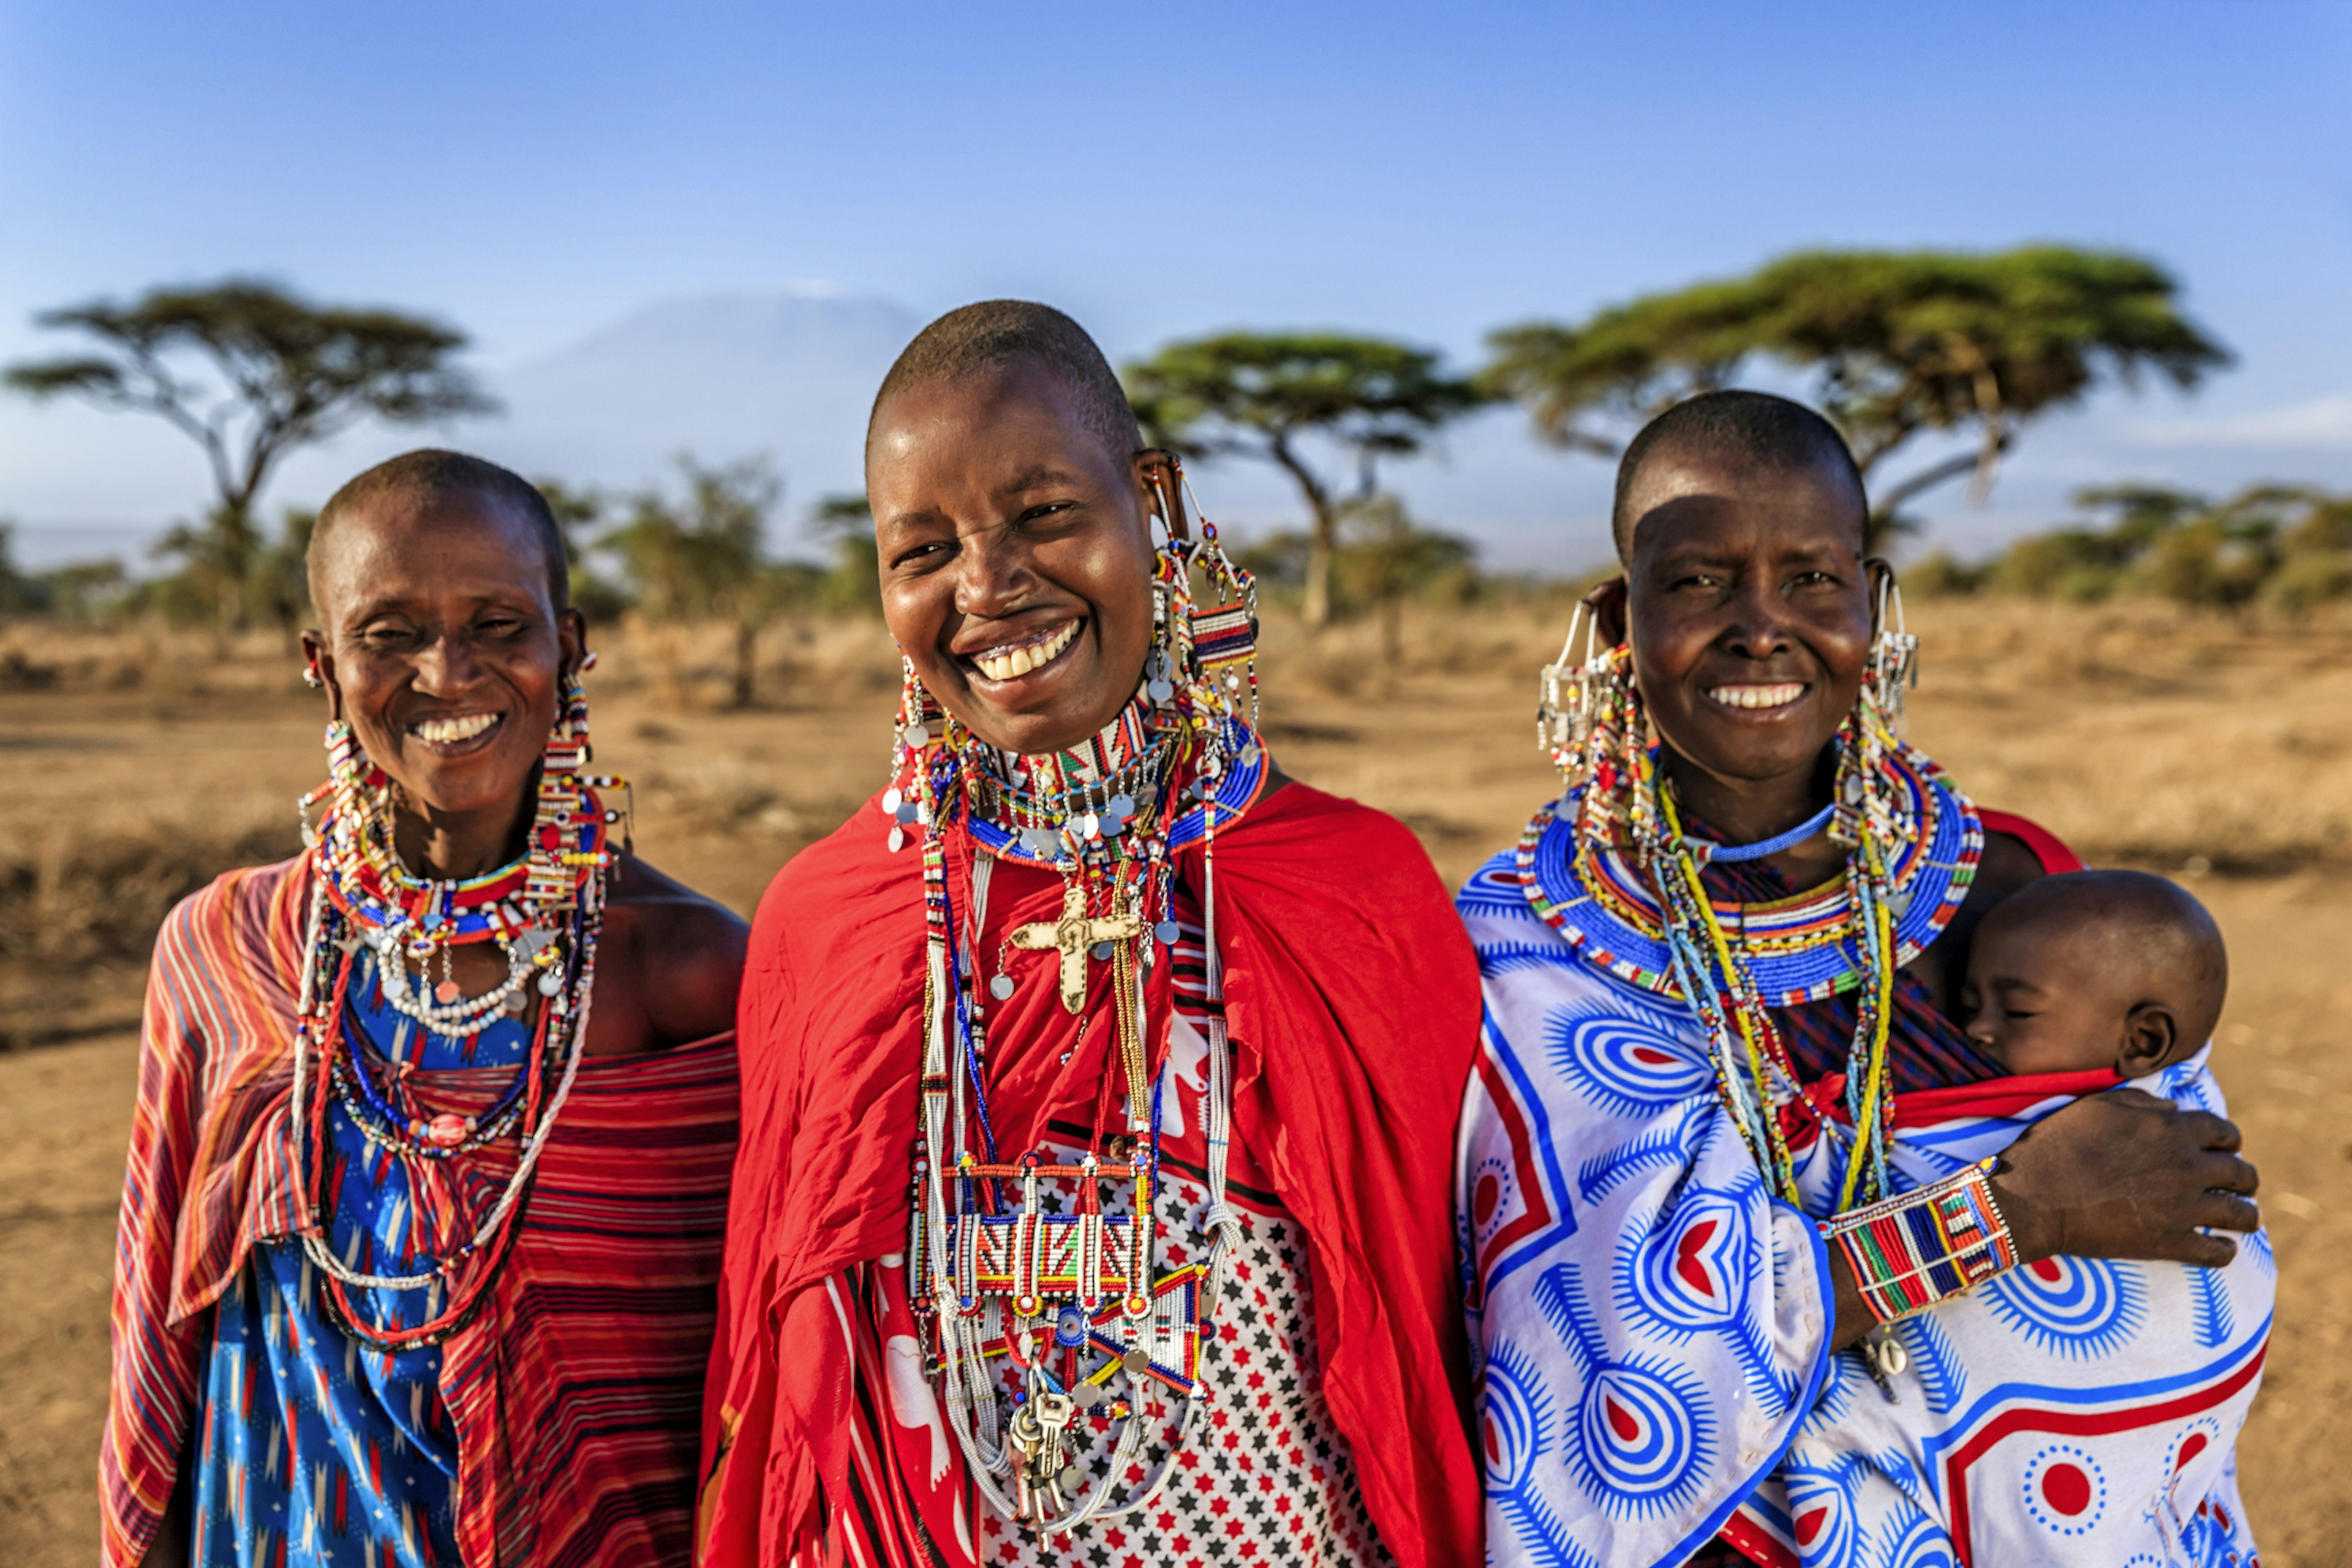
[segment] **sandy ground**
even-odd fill
[[[2352,922],[2352,633],[2116,613],[1957,606],[1926,612],[1930,678],[1915,708],[1915,733],[1980,800],[2039,816],[2094,854],[2181,874],[2222,921],[2235,972],[2216,1066],[2258,1163],[2281,1270],[2278,1328],[2241,1463],[2247,1501],[2272,1568],[2352,1563],[2340,1537],[2340,1445],[2352,1442],[2352,967],[2345,960]],[[89,1563],[95,1551],[94,1445],[103,1406],[110,1252],[136,1062],[137,970],[128,960],[30,954],[22,929],[0,965],[0,1007],[20,1045],[0,1058],[0,1563],[14,1568]],[[225,666],[158,646],[139,685],[107,668],[108,653],[28,644],[60,666],[58,689],[0,693],[0,887],[16,868],[58,862],[80,835],[165,847],[290,833],[290,800],[321,774],[316,708],[265,650]],[[748,714],[710,711],[694,651],[646,639],[607,660],[595,689],[599,761],[638,784],[639,847],[666,868],[745,909],[786,856],[835,822],[880,779],[890,682],[887,648],[867,631],[780,642],[767,676],[772,706]],[[1408,670],[1385,675],[1352,633],[1310,646],[1278,628],[1270,638],[1268,735],[1295,775],[1392,810],[1414,827],[1450,881],[1507,843],[1549,786],[1531,742],[1532,671],[1557,631],[1530,618],[1471,617],[1428,625]]]

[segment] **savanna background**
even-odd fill
[[[294,798],[322,776],[320,700],[299,682],[302,551],[317,504],[358,468],[416,444],[463,446],[531,475],[554,501],[603,661],[590,679],[599,763],[633,780],[636,844],[660,866],[748,911],[777,866],[852,813],[880,779],[898,665],[878,617],[858,452],[866,401],[897,349],[937,310],[1001,294],[1061,303],[1103,341],[1150,437],[1183,450],[1204,506],[1265,585],[1266,734],[1293,774],[1397,813],[1453,882],[1512,838],[1551,786],[1532,739],[1535,669],[1556,655],[1575,595],[1605,569],[1612,462],[1642,419],[1697,389],[1749,384],[1807,399],[1839,423],[1866,469],[1874,544],[1899,563],[1926,664],[1910,731],[1980,802],[2038,817],[2090,858],[2178,877],[2221,917],[2234,965],[2216,1067],[2259,1165],[2280,1268],[2279,1321],[2240,1468],[2266,1563],[2341,1564],[2352,1305],[2352,14],[2326,3],[1988,5],[1933,17],[1834,3],[1787,16],[1740,7],[1174,7],[1138,19],[1056,5],[866,16],[721,4],[677,16],[615,5],[418,5],[367,17],[259,0],[209,16],[155,5],[41,11],[0,0],[0,1564],[89,1562],[111,1253],[147,950],[169,906],[222,869],[295,851]]]

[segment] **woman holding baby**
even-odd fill
[[[2202,1058],[2226,978],[2218,934],[2194,901],[2158,879],[2080,874],[2071,854],[2032,824],[1976,809],[1893,733],[1912,658],[1883,564],[1862,559],[1866,501],[1835,430],[1801,406],[1757,393],[1717,393],[1681,404],[1637,436],[1621,465],[1612,526],[1625,574],[1591,597],[1596,632],[1581,661],[1548,670],[1547,731],[1569,787],[1460,899],[1486,976],[1487,1044],[1465,1108],[1460,1181],[1475,1341],[1482,1346],[1489,1561],[1498,1563],[2117,1563],[2252,1559],[2234,1483],[2232,1442],[2259,1378],[2273,1285],[2246,1163]]]

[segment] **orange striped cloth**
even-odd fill
[[[731,1036],[652,1055],[585,1061],[540,1166],[513,1244],[484,1310],[444,1344],[441,1389],[458,1435],[457,1536],[468,1568],[623,1568],[682,1562],[689,1555],[701,1384],[713,1329],[727,1194],[737,1139],[737,1062]],[[112,1377],[100,1468],[104,1564],[127,1568],[142,1558],[173,1490],[194,1423],[213,1303],[245,1265],[254,1241],[293,1235],[302,1217],[292,1166],[289,1053],[310,876],[304,859],[230,873],[179,905],[160,932],[152,967],[112,1300]]]

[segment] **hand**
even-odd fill
[[[2006,1151],[1990,1185],[2024,1262],[2056,1255],[2178,1261],[2210,1268],[2224,1266],[2236,1255],[2235,1238],[2204,1234],[2204,1228],[2252,1232],[2261,1222],[2252,1197],[2259,1186],[2255,1168],[2237,1155],[2241,1136],[2232,1122],[2206,1112],[2184,1110],[2143,1091],[2126,1089],[2083,1099],[2038,1122]]]

